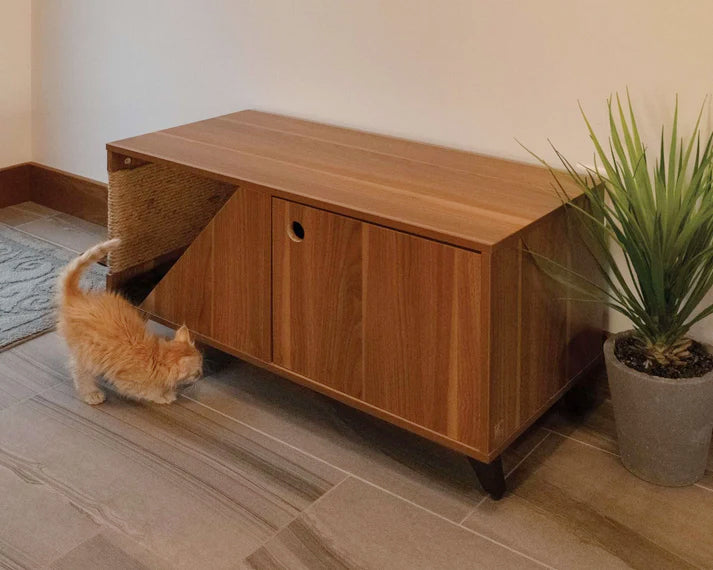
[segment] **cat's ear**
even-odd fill
[[[190,336],[189,330],[184,323],[176,332],[174,339],[177,341],[189,343],[193,345],[194,344]]]

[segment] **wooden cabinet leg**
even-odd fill
[[[583,416],[593,409],[597,403],[597,399],[596,388],[593,381],[589,377],[575,383],[562,398],[563,403],[568,413],[574,416]]]
[[[483,489],[495,500],[499,500],[504,495],[506,488],[505,479],[501,457],[500,456],[490,463],[484,463],[472,458],[468,458]]]

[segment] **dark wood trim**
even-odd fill
[[[20,203],[31,199],[30,176],[32,165],[29,163],[23,163],[0,169],[0,208]]]
[[[100,225],[107,226],[107,184],[36,163],[29,163],[29,199],[37,203]]]

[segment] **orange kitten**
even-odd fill
[[[195,346],[185,325],[178,329],[173,340],[164,339],[148,331],[143,317],[129,302],[116,293],[106,292],[83,291],[79,285],[80,276],[90,265],[99,260],[118,245],[119,240],[115,239],[94,246],[75,259],[65,268],[58,281],[58,331],[64,338],[70,350],[72,371],[75,388],[84,401],[93,405],[102,403],[106,397],[95,381],[101,375],[122,394],[159,403],[175,402],[177,387],[197,381],[202,373],[202,356]]]

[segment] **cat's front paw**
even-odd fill
[[[176,393],[168,393],[159,396],[155,396],[149,399],[153,402],[159,404],[170,404],[176,401],[177,397]]]
[[[84,394],[82,398],[88,404],[93,405],[97,405],[102,403],[106,400],[105,394],[101,391],[97,390]]]

